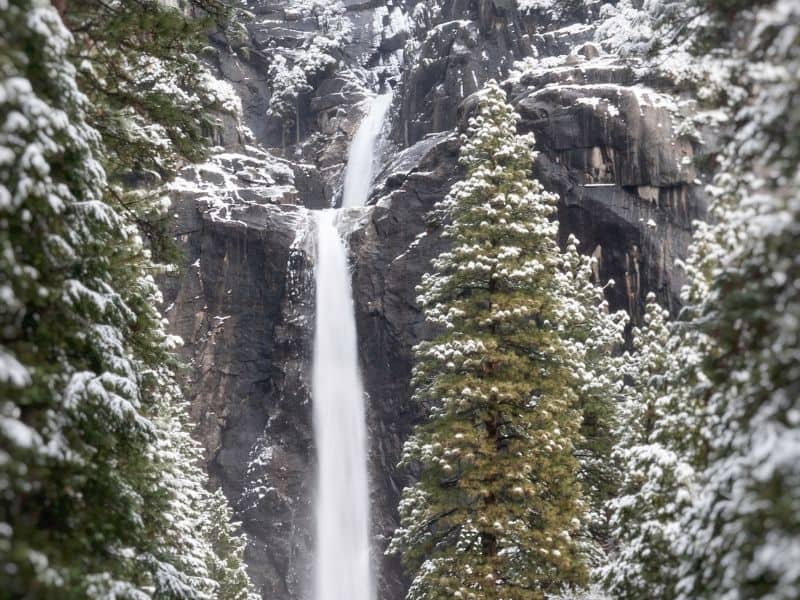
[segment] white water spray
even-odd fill
[[[315,600],[373,600],[375,595],[370,559],[370,513],[367,459],[367,437],[363,387],[360,375],[354,307],[346,246],[337,228],[338,210],[323,210],[317,215],[316,315],[312,383],[314,431],[317,449],[316,541],[314,591]],[[351,146],[346,172],[343,204],[345,208],[364,206],[370,190],[375,148],[392,95],[388,93],[376,97],[367,116],[360,126]]]
[[[336,227],[336,210],[323,210],[317,216],[316,327],[314,345],[313,388],[313,413],[318,465],[318,486],[316,502],[316,538],[315,599],[320,600],[372,600],[369,558],[369,493],[368,489],[366,429],[363,390],[359,369],[355,320],[346,247]]]
[[[363,206],[367,200],[372,182],[376,144],[382,129],[386,114],[392,102],[392,92],[388,91],[375,97],[372,102],[368,113],[360,125],[353,139],[349,152],[344,181],[342,208],[348,208]]]

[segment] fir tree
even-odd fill
[[[76,39],[69,56],[76,63],[79,85],[96,109],[90,116],[90,123],[101,133],[106,151],[106,169],[113,178],[137,175],[170,176],[180,159],[196,160],[205,157],[208,131],[214,124],[209,113],[212,108],[219,108],[219,99],[198,55],[206,43],[203,33],[214,21],[224,19],[224,6],[216,0],[189,3],[200,11],[197,19],[159,0],[135,0],[131,2],[107,2],[100,0],[69,0],[63,14],[65,23]]]
[[[214,570],[210,566],[228,559],[217,554],[203,528],[203,516],[216,502],[203,487],[204,478],[195,466],[198,450],[177,418],[179,393],[170,366],[169,343],[156,308],[159,293],[149,272],[153,266],[135,227],[104,202],[105,174],[98,160],[102,139],[87,122],[88,100],[77,88],[75,69],[66,55],[72,41],[55,9],[30,0],[1,0],[0,5],[0,243],[0,487],[0,558],[4,597],[71,598],[118,597],[141,598],[212,598],[237,576],[241,564]]]
[[[175,560],[186,564],[188,569],[192,561],[202,565],[213,585],[213,597],[222,600],[255,600],[261,597],[255,593],[244,564],[245,537],[238,532],[239,524],[233,521],[233,515],[227,500],[221,490],[208,491],[206,474],[200,468],[203,458],[199,444],[189,435],[186,419],[187,410],[173,372],[168,362],[155,367],[148,375],[156,386],[159,397],[158,421],[161,426],[158,457],[165,494],[171,497],[168,514],[161,516],[173,524],[166,532],[173,537],[169,542],[176,551]],[[163,532],[155,531],[154,535],[164,536]]]
[[[233,515],[227,500],[220,489],[209,496],[204,513],[206,521],[204,533],[216,552],[209,557],[213,560],[208,566],[210,575],[218,584],[217,597],[226,600],[258,600],[262,597],[255,593],[244,565],[244,556],[246,544],[246,538],[238,533],[239,524],[232,521]]]
[[[532,135],[516,135],[516,116],[498,85],[490,82],[463,141],[461,161],[468,174],[437,207],[438,217],[445,222],[443,234],[453,246],[432,262],[434,273],[423,276],[419,299],[428,320],[442,332],[433,340],[420,343],[415,350],[415,398],[429,408],[429,416],[404,446],[403,464],[419,468],[419,481],[405,489],[400,506],[401,523],[389,551],[401,552],[404,564],[414,578],[408,598],[543,598],[567,585],[583,585],[588,575],[577,540],[587,508],[579,480],[580,463],[575,455],[582,425],[581,399],[588,373],[585,311],[597,310],[603,292],[583,286],[591,269],[572,249],[563,255],[556,242],[558,223],[552,220],[557,198],[528,176],[534,159]],[[576,272],[573,266],[589,267]]]
[[[576,445],[576,455],[580,462],[579,478],[588,503],[588,511],[584,531],[580,537],[582,551],[589,566],[596,566],[606,562],[605,550],[609,537],[606,504],[617,492],[621,476],[612,458],[617,422],[617,406],[622,388],[624,365],[623,358],[614,353],[623,345],[628,316],[623,310],[611,314],[603,289],[594,282],[594,260],[578,253],[578,240],[570,235],[561,258],[561,271],[557,290],[570,310],[564,311],[561,329],[565,344],[570,348],[569,356],[572,372],[578,377],[579,385],[577,389],[582,417],[581,435]]]
[[[210,27],[225,26],[229,12],[220,0],[189,0],[182,10],[159,0],[67,0],[61,14],[74,39],[68,55],[77,68],[78,86],[89,99],[93,108],[86,117],[90,125],[101,134],[104,151],[100,160],[107,174],[106,200],[127,218],[135,220],[151,248],[164,260],[171,261],[177,257],[169,240],[167,217],[163,202],[162,184],[170,180],[184,163],[203,159],[207,154],[216,124],[213,113],[231,110],[226,88],[211,76],[202,61],[202,53],[207,44],[205,32]]]
[[[674,582],[678,563],[672,547],[680,532],[678,524],[680,513],[689,503],[694,471],[679,451],[677,440],[686,431],[676,431],[675,425],[687,426],[687,421],[676,423],[667,417],[676,408],[669,395],[669,374],[676,369],[674,339],[670,335],[667,312],[659,306],[652,294],[648,299],[643,326],[634,330],[635,354],[629,358],[628,368],[631,384],[626,391],[620,414],[614,458],[623,476],[618,494],[608,502],[614,551],[608,563],[598,569],[614,598],[633,599],[650,597],[668,600],[675,597]]]
[[[795,3],[778,0],[753,10],[751,40],[737,57],[743,64],[738,82],[749,91],[743,102],[735,104],[737,128],[723,154],[714,187],[717,223],[712,227],[720,251],[706,300],[693,325],[711,339],[713,351],[702,354],[703,385],[689,393],[704,400],[706,425],[701,433],[707,457],[700,474],[694,502],[682,522],[686,536],[677,547],[683,557],[678,588],[680,598],[797,598],[800,581],[800,548],[797,543],[800,526],[800,291],[800,208],[797,192],[800,181],[800,147],[794,134],[800,126],[800,9]],[[729,9],[737,3],[718,3]]]
[[[598,573],[615,597],[634,599],[649,596],[668,599],[676,597],[681,551],[678,546],[684,532],[680,520],[692,504],[698,472],[705,464],[707,453],[703,433],[706,429],[705,404],[709,386],[702,369],[703,358],[715,352],[713,340],[697,326],[701,310],[708,297],[710,284],[720,259],[720,247],[715,228],[705,223],[697,223],[684,267],[688,282],[681,291],[683,308],[676,322],[668,322],[666,313],[649,296],[644,326],[634,332],[635,355],[629,359],[626,370],[631,383],[625,390],[613,455],[623,478],[617,495],[609,500],[612,554],[608,563],[598,568]]]
[[[300,143],[300,101],[302,96],[313,91],[319,82],[320,76],[327,72],[339,62],[345,44],[351,40],[352,23],[345,15],[345,7],[340,1],[306,0],[294,0],[290,6],[293,11],[310,19],[315,19],[318,30],[306,38],[299,48],[277,48],[273,50],[268,73],[271,90],[268,115],[281,119],[282,133],[282,142],[285,147],[290,131],[295,130],[294,141]]]
[[[642,415],[647,428],[623,439],[618,451],[628,472],[623,495],[612,504],[619,551],[606,572],[613,592],[623,598],[657,597],[691,599],[796,598],[800,579],[797,544],[800,527],[800,430],[798,330],[800,303],[797,292],[800,221],[797,200],[800,148],[791,133],[800,125],[796,100],[800,91],[798,41],[800,14],[795,3],[776,0],[765,7],[729,2],[713,3],[720,14],[711,27],[715,37],[704,41],[726,49],[727,94],[719,95],[735,124],[710,191],[713,199],[711,224],[698,224],[686,266],[687,284],[681,295],[685,306],[676,323],[667,326],[653,318],[642,338],[647,342],[639,359],[638,385],[634,386],[627,424],[632,427]],[[751,38],[746,43],[723,35],[733,14],[748,21]]]
[[[307,80],[307,75],[300,66],[289,64],[284,56],[276,53],[269,68],[268,73],[272,89],[268,114],[280,118],[282,123],[282,146],[286,147],[287,135],[291,129],[299,127],[299,97],[303,94],[313,91]],[[299,142],[300,136],[299,129],[296,129],[295,142]]]

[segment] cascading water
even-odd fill
[[[389,91],[374,97],[367,115],[360,125],[353,139],[350,149],[345,173],[342,204],[343,208],[359,207],[364,205],[368,197],[372,180],[376,145],[388,110],[392,101],[392,92]]]
[[[366,456],[366,428],[362,386],[359,369],[355,320],[346,247],[336,227],[336,210],[321,210],[317,219],[316,308],[313,378],[313,412],[318,464],[318,486],[316,502],[316,537],[315,600],[372,600],[369,558],[369,503]]]
[[[316,311],[312,384],[314,429],[318,464],[316,505],[315,600],[374,600],[374,585],[370,563],[370,514],[367,466],[367,436],[362,382],[360,377],[354,307],[346,246],[337,228],[339,210],[320,210],[317,216]],[[363,206],[369,194],[376,143],[391,100],[391,93],[375,96],[369,113],[360,126],[349,151],[343,199],[343,208]]]

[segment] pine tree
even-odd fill
[[[69,55],[76,65],[79,85],[96,109],[90,116],[90,124],[101,133],[106,151],[106,169],[113,179],[139,175],[168,176],[173,173],[178,159],[194,160],[204,158],[209,130],[214,124],[209,112],[219,106],[219,99],[199,56],[206,44],[203,33],[216,21],[225,22],[225,6],[217,0],[192,1],[188,3],[199,16],[195,18],[159,0],[136,0],[129,2],[94,0],[69,0],[63,12],[64,21],[76,39]]]
[[[698,473],[706,463],[707,453],[703,433],[706,429],[705,405],[709,387],[702,370],[702,359],[715,351],[713,340],[697,326],[700,312],[708,297],[710,284],[720,259],[720,245],[715,228],[705,223],[697,223],[684,268],[688,281],[681,292],[683,308],[676,322],[668,322],[667,315],[649,296],[644,326],[634,331],[635,354],[628,359],[627,374],[631,383],[625,390],[616,436],[614,459],[623,478],[617,495],[608,501],[613,551],[607,564],[596,570],[614,597],[633,600],[644,597],[675,598],[680,566],[680,543],[684,531],[680,521],[692,504]]]
[[[285,147],[290,131],[295,128],[295,144],[300,142],[300,97],[315,90],[320,78],[340,61],[345,44],[351,40],[352,23],[345,15],[345,8],[341,1],[317,0],[294,0],[289,7],[296,13],[310,19],[316,19],[317,31],[307,37],[299,48],[273,48],[268,74],[271,90],[268,115],[281,119],[282,129],[282,142]]]
[[[106,200],[127,218],[135,220],[149,245],[165,261],[175,261],[175,250],[169,240],[167,215],[163,207],[163,184],[172,179],[183,164],[206,158],[216,124],[214,112],[230,112],[229,95],[224,85],[212,77],[202,61],[202,53],[207,44],[205,33],[210,27],[226,27],[229,11],[221,0],[188,0],[183,10],[159,0],[66,0],[61,16],[74,38],[68,56],[75,66],[79,88],[89,99],[93,108],[86,117],[90,125],[100,133],[104,150],[100,159],[107,174]]]
[[[579,385],[577,390],[582,418],[581,435],[576,445],[576,454],[580,463],[579,477],[588,505],[588,512],[584,522],[584,531],[578,539],[587,564],[593,567],[604,563],[607,559],[603,548],[607,546],[609,536],[606,504],[617,492],[621,476],[612,458],[617,422],[617,406],[623,385],[624,359],[615,353],[624,343],[624,331],[629,319],[624,310],[611,314],[603,289],[594,282],[594,260],[578,253],[579,241],[571,234],[561,257],[561,271],[556,291],[570,307],[564,314],[561,329],[565,344],[569,345],[572,372],[578,377]]]
[[[285,57],[276,53],[268,70],[268,74],[272,89],[269,106],[268,114],[280,118],[282,122],[282,146],[286,147],[287,135],[292,128],[296,128],[299,122],[299,96],[313,90],[308,83],[306,74],[301,67],[295,64],[290,66]],[[299,130],[296,131],[295,142],[299,142]]]
[[[737,128],[723,154],[714,188],[717,223],[712,227],[719,246],[717,266],[695,326],[713,341],[713,351],[702,354],[703,385],[691,394],[704,398],[706,421],[703,436],[707,458],[699,476],[695,499],[682,524],[687,536],[678,547],[682,557],[678,598],[797,598],[800,587],[800,551],[797,541],[800,530],[800,294],[800,207],[797,192],[800,181],[800,147],[795,136],[800,124],[800,9],[794,3],[777,0],[762,8],[753,8],[752,37],[737,58],[743,63],[738,82],[749,91],[743,102],[735,104]],[[729,9],[737,3],[719,3]]]
[[[685,306],[676,323],[666,326],[651,321],[643,339],[649,341],[639,359],[639,380],[633,390],[627,422],[632,426],[641,415],[648,415],[647,429],[623,440],[618,451],[629,473],[622,496],[613,503],[619,552],[606,571],[613,592],[623,598],[657,597],[691,599],[796,598],[800,579],[797,544],[800,527],[800,430],[798,328],[800,309],[797,286],[800,221],[797,199],[800,147],[792,133],[800,126],[797,110],[800,14],[794,3],[777,0],[763,7],[735,2],[712,3],[720,13],[705,44],[725,47],[729,93],[721,95],[735,125],[710,190],[713,199],[711,224],[698,224],[686,266],[687,284],[681,295]],[[723,33],[732,16],[748,20],[751,40],[730,39]]]
[[[192,562],[202,565],[213,585],[213,597],[222,600],[256,600],[260,597],[254,590],[244,565],[245,537],[238,533],[239,524],[233,522],[233,515],[227,500],[221,490],[208,491],[206,474],[201,470],[202,454],[199,444],[189,435],[186,419],[187,410],[173,372],[168,362],[156,366],[149,374],[159,391],[159,406],[158,421],[161,426],[158,459],[165,494],[172,496],[168,513],[152,520],[158,524],[162,518],[172,524],[166,531],[172,538],[164,541],[173,549],[175,559],[190,568]],[[164,531],[154,531],[154,535],[164,535]]]
[[[587,349],[585,314],[582,282],[591,268],[572,251],[562,254],[556,242],[558,223],[552,220],[557,198],[528,176],[535,156],[532,135],[516,135],[516,116],[501,89],[493,82],[488,85],[462,144],[461,162],[468,174],[435,209],[452,248],[432,261],[434,272],[423,277],[419,300],[428,321],[442,333],[416,346],[413,378],[416,400],[428,407],[429,419],[418,427],[404,447],[402,464],[419,470],[419,482],[406,488],[400,505],[401,524],[388,551],[402,553],[403,564],[414,576],[409,599],[459,598],[543,598],[567,585],[583,585],[588,575],[577,540],[588,505],[582,496],[576,450],[582,425],[581,395],[584,391]],[[589,267],[577,274],[572,268],[572,261]],[[589,304],[597,308],[599,298],[595,287]]]
[[[157,311],[158,291],[150,273],[154,267],[135,227],[104,202],[105,174],[97,159],[102,149],[100,136],[87,122],[89,104],[76,85],[76,72],[66,53],[73,42],[54,9],[31,0],[0,1],[0,252],[0,559],[4,597],[67,598],[121,597],[138,598],[212,598],[237,572],[235,564],[217,572],[208,565],[229,558],[216,553],[202,527],[204,514],[215,502],[203,487],[205,480],[194,465],[198,450],[176,418],[178,393],[170,365],[170,344]]]
[[[628,369],[631,381],[620,414],[614,458],[624,476],[618,494],[608,502],[611,513],[612,538],[615,551],[600,571],[607,587],[615,598],[634,599],[650,597],[668,600],[675,597],[674,583],[678,563],[672,547],[679,533],[678,521],[681,510],[686,508],[690,499],[689,491],[693,478],[693,467],[684,461],[676,442],[680,432],[669,426],[668,413],[675,409],[668,392],[668,373],[675,371],[674,342],[668,327],[668,313],[657,304],[654,295],[649,295],[643,326],[634,330],[635,354],[629,358]]]
[[[262,597],[255,593],[244,565],[244,555],[246,544],[246,538],[238,533],[239,524],[232,521],[233,515],[227,500],[220,489],[209,496],[204,513],[206,520],[206,538],[210,541],[215,552],[211,557],[212,561],[208,566],[210,575],[218,584],[217,597],[226,600],[258,600]]]

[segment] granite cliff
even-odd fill
[[[561,197],[559,212],[562,235],[576,234],[584,252],[598,257],[597,280],[615,282],[606,289],[613,308],[626,308],[637,321],[648,291],[676,313],[683,276],[675,264],[685,253],[692,220],[705,216],[702,164],[709,148],[699,143],[697,109],[672,83],[594,43],[597,4],[528,2],[524,11],[515,0],[439,0],[422,4],[399,0],[346,0],[344,16],[353,24],[347,43],[331,52],[336,61],[317,72],[297,98],[291,136],[269,108],[274,86],[268,74],[276,56],[295,57],[326,25],[288,0],[251,0],[245,4],[251,15],[238,36],[212,35],[215,68],[242,98],[241,123],[228,120],[218,136],[219,150],[206,164],[187,167],[173,187],[175,234],[186,253],[181,272],[163,280],[165,307],[172,332],[183,337],[191,415],[205,448],[208,471],[231,502],[250,540],[247,556],[251,575],[265,599],[307,599],[311,564],[314,455],[309,381],[314,309],[314,234],[309,211],[339,202],[348,146],[373,94],[381,84],[394,86],[395,94],[380,147],[379,168],[367,209],[354,213],[349,242],[369,427],[374,549],[382,600],[402,599],[406,583],[396,560],[381,555],[396,522],[396,503],[405,478],[395,467],[403,441],[419,414],[410,399],[411,347],[427,333],[415,300],[415,285],[443,244],[426,214],[458,177],[459,134],[477,103],[476,94],[488,79],[500,80],[521,116],[520,130],[535,133],[539,155],[535,176]]]

